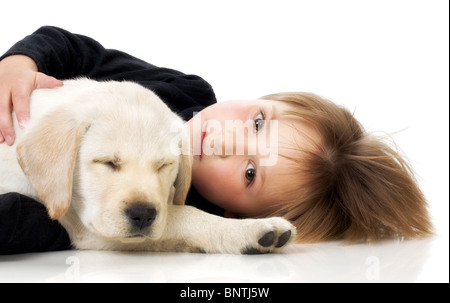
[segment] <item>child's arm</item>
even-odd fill
[[[40,72],[59,79],[65,79],[79,77],[87,77],[97,80],[116,80],[121,81],[125,80],[137,82],[153,91],[174,110],[178,112],[194,106],[207,106],[216,102],[214,93],[210,85],[203,79],[195,75],[188,75],[176,70],[155,66],[121,51],[110,49],[106,49],[98,42],[86,36],[71,33],[61,28],[47,26],[41,28],[17,43],[0,58],[0,60],[7,56],[18,54],[26,55],[34,60]]]
[[[193,75],[187,75],[175,70],[155,66],[118,50],[106,49],[99,43],[93,39],[86,36],[74,34],[60,28],[45,26],[18,42],[2,56],[0,60],[13,55],[23,55],[29,58],[41,73],[60,79],[65,79],[79,77],[87,77],[98,80],[116,80],[121,81],[125,80],[137,82],[153,91],[173,110],[186,119],[192,118],[192,112],[200,110],[216,102],[214,92],[210,85],[200,77]],[[12,130],[12,123],[5,116],[9,113],[8,108],[14,106],[14,99],[7,103],[4,97],[0,102],[0,134],[2,129]],[[0,95],[9,93],[11,88],[4,85],[0,89]],[[28,102],[24,102],[22,108],[27,110]],[[4,78],[1,83],[7,83]]]
[[[0,59],[13,55],[24,55],[31,58],[35,63],[39,71],[43,73],[59,79],[66,79],[83,76],[95,78],[110,76],[119,71],[128,71],[143,67],[146,63],[137,59],[128,61],[129,65],[125,66],[114,66],[115,61],[121,61],[121,57],[129,56],[127,54],[112,50],[107,50],[99,43],[93,39],[88,37],[71,33],[63,29],[55,27],[44,26],[21,40],[9,49]]]

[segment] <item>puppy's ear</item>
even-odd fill
[[[83,121],[71,110],[63,108],[57,110],[50,115],[45,116],[33,129],[29,131],[17,146],[17,155],[19,164],[35,190],[40,200],[44,203],[47,208],[51,218],[57,219],[63,216],[69,208],[71,199],[72,189],[73,172],[79,143],[82,136],[88,128],[89,124]]]
[[[193,158],[192,158],[189,146],[189,139],[187,136],[183,136],[180,144],[181,150],[180,161],[177,178],[174,184],[175,188],[175,192],[173,202],[173,204],[178,205],[184,205],[186,197],[189,191],[191,184],[192,164]]]

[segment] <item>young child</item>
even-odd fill
[[[372,241],[388,238],[424,236],[432,232],[423,194],[418,187],[411,169],[399,153],[381,140],[367,133],[349,111],[316,95],[308,93],[283,93],[266,96],[257,100],[233,101],[216,103],[214,94],[209,84],[199,77],[164,68],[157,67],[118,51],[105,49],[91,38],[73,34],[59,28],[44,27],[16,44],[1,58],[0,65],[0,143],[14,144],[10,111],[13,107],[20,122],[28,118],[28,97],[34,88],[53,88],[63,84],[58,80],[82,76],[100,80],[128,80],[137,82],[156,92],[169,107],[188,121],[186,125],[190,133],[194,156],[192,187],[186,203],[217,215],[236,217],[257,217],[282,216],[294,223],[298,232],[298,242],[312,242],[340,239],[351,241]],[[41,209],[39,215],[26,210],[39,207],[37,202],[16,194],[0,195],[0,217],[9,219],[0,223],[0,252],[7,253],[64,249],[68,247],[68,239],[61,227],[50,220]],[[4,206],[22,203],[22,207],[14,216],[4,214],[10,210]],[[32,214],[33,221],[23,217],[24,212]],[[19,229],[21,234],[19,243],[16,237]],[[56,245],[53,239],[55,234],[59,237]],[[38,227],[46,226],[47,230]]]

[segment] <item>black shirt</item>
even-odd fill
[[[188,120],[192,118],[193,114],[216,102],[214,91],[206,81],[195,75],[187,75],[175,70],[156,66],[117,50],[106,49],[96,41],[88,37],[71,33],[59,28],[46,26],[41,28],[17,43],[0,58],[17,54],[25,55],[31,58],[36,62],[39,71],[59,79],[67,79],[79,77],[86,77],[97,80],[134,81],[155,92],[170,108],[184,119]],[[0,195],[0,254],[6,254],[60,250],[71,248],[69,236],[59,223],[50,219],[44,206],[30,198],[16,193]],[[192,186],[185,203],[195,206],[205,211],[218,215],[223,215],[223,210],[209,202],[199,195]]]

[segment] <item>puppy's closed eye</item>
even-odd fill
[[[104,158],[94,159],[93,162],[96,163],[103,165],[115,171],[119,171],[121,168],[121,166],[120,159],[116,158],[112,158],[114,159]]]
[[[175,163],[175,161],[171,159],[161,159],[154,163],[154,167],[156,171],[161,172],[162,170],[171,166]]]
[[[102,163],[109,167],[115,171],[116,171],[120,170],[120,166],[119,164],[112,161],[108,161],[104,163]]]

